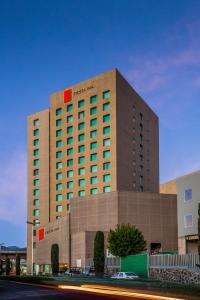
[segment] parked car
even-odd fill
[[[83,271],[83,275],[86,276],[95,276],[95,272],[94,268],[85,268]]]
[[[115,279],[135,279],[139,278],[139,276],[132,272],[119,272],[114,275],[110,277],[112,278]]]
[[[81,273],[80,269],[78,268],[69,268],[71,269],[67,269],[64,274],[68,276],[77,276],[78,274],[78,277]]]

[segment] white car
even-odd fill
[[[114,275],[110,277],[112,278],[115,279],[135,279],[139,278],[139,276],[132,272],[119,272]]]

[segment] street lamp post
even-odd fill
[[[33,226],[31,227],[32,239],[32,248],[31,263],[31,272],[33,276],[34,271],[34,267],[33,256],[33,248],[34,250],[33,244],[34,246],[33,241],[33,229],[35,224],[33,222],[29,221],[26,222],[27,224]]]

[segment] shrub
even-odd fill
[[[98,231],[96,234],[94,242],[94,263],[95,275],[98,276],[102,276],[104,273],[104,265],[105,261],[104,248],[104,234],[102,231]]]
[[[58,244],[53,244],[51,248],[51,261],[52,273],[53,275],[57,275],[59,271],[59,248]]]

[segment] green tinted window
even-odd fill
[[[90,103],[92,104],[97,102],[97,95],[93,95],[95,96],[91,96],[90,99]]]
[[[93,177],[90,178],[90,183],[93,184],[97,184],[97,176]]]
[[[34,207],[35,206],[39,206],[39,199],[34,199],[33,202]]]
[[[107,99],[110,98],[110,91],[108,90],[106,91],[104,91],[103,94],[103,99]]]
[[[96,126],[97,124],[97,119],[95,118],[96,119],[91,119],[90,122],[90,126]]]
[[[62,194],[57,194],[56,197],[56,201],[62,201],[63,197]]]
[[[73,137],[69,137],[68,139],[67,137],[67,144],[72,144],[73,142]]]
[[[92,107],[90,110],[90,115],[98,114],[97,113],[97,107]]]
[[[84,122],[78,124],[78,128],[79,130],[83,130],[84,128]]]
[[[73,181],[69,181],[68,183],[67,181],[67,188],[71,189],[72,187],[73,189],[74,185]]]
[[[110,114],[106,114],[108,115],[104,115],[103,118],[103,122],[109,122],[110,120]]]
[[[90,132],[90,136],[91,138],[95,138],[97,135],[97,130],[94,130]]]
[[[67,148],[67,154],[68,156],[73,155],[74,151],[73,152],[73,148],[69,148],[68,150]]]
[[[68,128],[67,126],[67,133],[73,133],[73,126],[69,126]]]
[[[111,190],[110,186],[106,186],[103,188],[103,192],[110,192]]]
[[[56,212],[62,212],[62,205],[57,205],[56,208]]]
[[[39,159],[35,159],[33,162],[34,166],[39,166],[40,162],[39,164]]]
[[[90,190],[90,194],[94,194],[93,195],[98,193],[98,189],[96,188],[94,188]]]
[[[85,191],[84,190],[80,190],[78,193],[80,197],[83,196],[85,196]]]
[[[34,146],[38,146],[39,144],[39,139],[35,139],[33,142],[33,144]]]
[[[57,110],[56,108],[56,115],[61,115],[62,113],[62,108],[58,108]]]
[[[57,180],[61,180],[62,178],[62,173],[56,173],[56,178]]]
[[[56,190],[62,190],[62,183],[58,183],[57,185],[56,183]]]
[[[39,169],[35,169],[34,171],[33,169],[33,174],[34,176],[39,175]]]
[[[69,123],[73,122],[73,116],[71,115],[69,116],[67,116],[67,123]]]
[[[67,172],[67,176],[68,178],[73,177],[73,172],[74,171],[70,170],[68,171]]]
[[[103,164],[103,170],[107,170],[110,169],[110,162],[107,162]]]
[[[92,142],[90,145],[90,149],[94,150],[95,149],[97,148],[97,142]]]
[[[110,150],[107,150],[103,152],[103,158],[109,158],[110,156]]]
[[[57,162],[56,165],[56,169],[61,169],[62,167],[62,162]]]
[[[110,174],[107,174],[103,175],[103,181],[106,182],[110,182],[111,178],[110,179]]]
[[[80,187],[81,186],[85,186],[85,179],[80,179],[78,183]]]
[[[80,100],[78,103],[78,106],[79,108],[84,107],[84,100]]]
[[[67,211],[71,210],[70,209],[70,204],[68,202],[67,207]],[[73,196],[70,198],[71,199]],[[73,193],[72,192],[72,194],[73,194]]]
[[[104,111],[110,109],[110,103],[108,102],[103,104],[103,109]]]
[[[39,196],[39,189],[34,189],[33,192],[34,197],[35,196]]]
[[[35,179],[33,182],[34,187],[35,186],[39,186],[40,184],[39,179]]]
[[[108,127],[104,127],[103,130],[103,134],[109,134],[110,132],[110,126],[106,126]]]
[[[35,129],[33,132],[34,137],[35,136],[39,136],[39,129]]]
[[[33,152],[34,156],[40,155],[38,154],[40,153],[39,149],[35,149]]]
[[[80,134],[78,137],[79,142],[80,141],[83,141],[85,138],[85,134]]]
[[[39,119],[35,119],[33,122],[34,127],[35,126],[39,126],[40,123]]]
[[[68,194],[67,192],[67,200],[71,200],[69,199],[73,198],[73,192],[69,192]]]
[[[85,173],[85,168],[79,168],[79,172],[78,170],[79,175],[84,175]]]
[[[35,216],[39,216],[39,210],[38,209],[34,209],[33,214]]]
[[[84,111],[82,111],[78,113],[78,117],[79,119],[83,119],[84,117]]]
[[[85,157],[83,156],[81,157],[79,157],[78,160],[79,164],[83,164],[85,161]]]
[[[69,159],[68,161],[67,159],[67,166],[73,166],[73,159]]]
[[[80,153],[85,151],[85,146],[84,145],[80,145],[78,148],[79,152]]]
[[[56,119],[56,126],[61,126],[62,124],[62,119],[58,119],[57,121]]]
[[[103,146],[110,146],[110,138],[106,138],[108,139],[104,139],[103,142]]]
[[[62,156],[62,151],[57,151],[56,154],[56,158],[61,158]]]
[[[97,168],[98,169],[97,165],[93,165],[90,167],[90,171],[93,173],[97,172]]]
[[[56,141],[56,147],[58,148],[62,147],[62,141],[60,140],[58,141]]]
[[[57,130],[56,133],[56,137],[61,137],[62,135],[62,130],[60,129],[61,130]]]
[[[68,105],[67,106],[67,112],[71,112],[73,110],[73,106],[74,105],[70,104]]]
[[[95,153],[91,154],[90,157],[91,161],[96,161],[97,159],[97,154]]]

